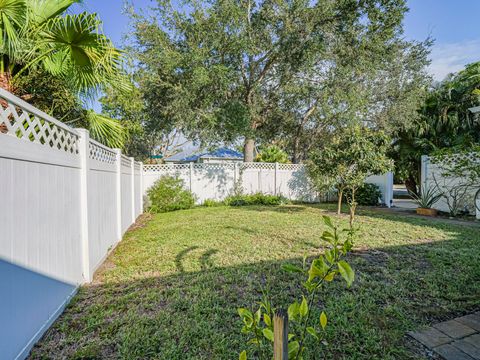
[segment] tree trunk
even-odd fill
[[[294,164],[298,164],[300,161],[300,140],[298,136],[296,136],[294,140],[293,147],[293,152],[292,161]]]
[[[338,192],[338,199],[337,210],[337,214],[340,215],[341,213],[342,199],[343,193],[343,189],[339,189]]]
[[[355,217],[356,208],[357,204],[355,200],[355,195],[356,189],[354,188],[353,187],[352,192],[351,199],[349,203],[350,211],[350,217],[349,221],[350,229],[352,230]]]
[[[4,73],[0,73],[0,88],[1,88],[10,92],[12,92],[12,88],[10,79],[10,75],[6,72],[2,72]],[[0,120],[0,133],[7,133],[8,129],[6,123]],[[8,106],[7,102],[3,99],[0,99],[0,106],[4,109]],[[7,122],[10,119],[6,119]]]
[[[254,154],[255,144],[255,140],[250,138],[246,138],[245,140],[244,147],[244,161],[247,162],[253,162],[254,160]]]

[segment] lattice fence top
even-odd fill
[[[215,163],[173,164],[145,164],[143,168],[145,172],[149,173],[164,172],[168,172],[168,173],[181,171],[190,169],[191,165],[195,171],[222,170],[234,170],[236,166],[241,170],[249,169],[256,170],[275,170],[276,163],[242,163],[226,162],[224,163]],[[304,169],[304,165],[300,164],[277,164],[279,170],[299,171]]]
[[[187,164],[144,164],[143,168],[145,172],[161,172],[182,170],[189,169],[191,165]]]
[[[274,170],[275,168],[275,163],[262,163],[258,162],[260,163],[241,163],[241,168],[245,170],[246,169],[255,169],[270,170]]]
[[[235,167],[235,163],[229,162],[231,163],[204,163],[194,164],[193,167],[196,170],[233,170]]]
[[[304,169],[304,165],[302,164],[278,164],[278,169],[281,170],[286,170],[295,171],[302,170]]]
[[[75,130],[44,113],[22,100],[0,88],[0,134],[7,134],[28,141],[73,154],[78,154],[78,148],[79,136]]]
[[[90,138],[89,145],[89,158],[91,159],[110,164],[114,164],[116,161],[116,153],[111,149],[91,139]]]

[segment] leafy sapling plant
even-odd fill
[[[323,216],[323,220],[328,229],[322,233],[321,239],[326,245],[322,254],[313,260],[308,267],[305,257],[301,267],[293,264],[284,265],[283,269],[288,272],[297,273],[303,277],[301,283],[303,291],[296,297],[295,301],[288,306],[288,320],[289,324],[288,343],[288,359],[301,360],[308,351],[307,346],[309,337],[316,342],[323,342],[325,335],[325,331],[328,321],[327,315],[323,310],[318,318],[314,318],[314,306],[318,303],[318,299],[326,289],[326,285],[334,280],[337,276],[341,276],[346,282],[349,288],[353,282],[355,275],[351,267],[345,259],[353,246],[353,239],[355,232],[351,229],[340,230],[328,216]],[[247,344],[250,348],[240,353],[239,359],[244,360],[248,357],[271,360],[273,351],[274,333],[273,318],[279,309],[275,309],[265,293],[256,311],[243,308],[237,310],[243,322],[242,332],[249,337]]]

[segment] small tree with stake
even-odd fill
[[[338,201],[337,214],[341,213],[342,198],[345,190],[349,190],[348,202],[350,209],[350,221],[353,226],[356,207],[355,193],[358,188],[362,186],[368,176],[385,173],[393,169],[393,161],[386,156],[389,146],[389,138],[381,131],[375,131],[363,126],[356,125],[338,129],[333,132],[329,142],[324,144],[311,152],[307,165],[308,173],[314,184],[321,185],[320,191],[330,188],[335,188],[338,193]]]
[[[329,228],[322,234],[321,238],[328,246],[321,255],[314,259],[309,266],[303,260],[303,268],[289,263],[283,267],[285,271],[298,273],[306,278],[302,283],[304,291],[288,308],[288,326],[283,327],[283,338],[274,337],[274,332],[281,330],[274,327],[274,320],[283,311],[275,309],[265,294],[260,304],[258,310],[254,311],[244,308],[237,309],[243,323],[242,333],[247,334],[250,338],[248,343],[251,347],[251,353],[256,355],[256,359],[271,359],[273,345],[278,349],[276,341],[280,340],[288,355],[288,359],[295,360],[302,359],[306,350],[306,338],[311,337],[317,341],[321,341],[324,337],[324,331],[327,324],[327,315],[322,311],[318,319],[314,319],[312,315],[312,309],[318,298],[325,289],[326,284],[334,280],[337,275],[341,275],[349,287],[354,280],[354,273],[350,266],[344,259],[352,247],[354,233],[351,229],[345,232],[340,230],[333,223],[330,217],[323,216],[324,223]],[[247,350],[240,352],[239,360],[247,360]],[[275,352],[275,359],[285,359],[286,357]],[[342,239],[340,234],[346,234],[346,238]]]

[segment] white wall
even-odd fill
[[[153,165],[143,165],[144,170],[143,181],[143,193],[145,194],[157,179],[166,175],[178,177],[184,182],[184,186],[192,191],[195,195],[199,204],[207,199],[222,200],[233,193],[235,183],[239,181],[245,193],[252,194],[258,192],[269,194],[283,195],[289,199],[310,202],[317,201],[317,195],[310,185],[303,165],[295,164],[251,163],[228,163],[204,164],[175,164]],[[389,173],[385,175],[368,177],[366,182],[378,185],[382,193],[382,202],[390,206],[393,193],[393,175]]]
[[[90,139],[87,131],[72,129],[0,88],[0,123],[7,126],[8,133],[0,133],[0,359],[25,358],[33,345],[61,312],[80,284],[89,281],[108,253],[120,240],[123,233],[142,211],[141,190],[141,165],[130,158],[121,158],[122,166],[118,166],[120,157],[118,152]]]
[[[437,183],[439,187],[438,191],[443,192],[447,194],[449,189],[463,182],[462,179],[451,177],[445,177],[441,174],[444,173],[438,164],[432,163],[430,158],[424,154],[421,159],[421,183],[422,191],[425,189],[432,189],[437,188]],[[476,192],[480,190],[480,184],[476,187],[471,187],[467,192],[465,198],[465,202],[459,210],[463,210],[463,205],[466,205],[471,214],[476,214],[477,219],[480,219],[480,210],[477,208],[480,207],[480,201],[476,207],[474,201]],[[446,200],[443,196],[433,207],[440,211],[449,212],[449,208]]]

